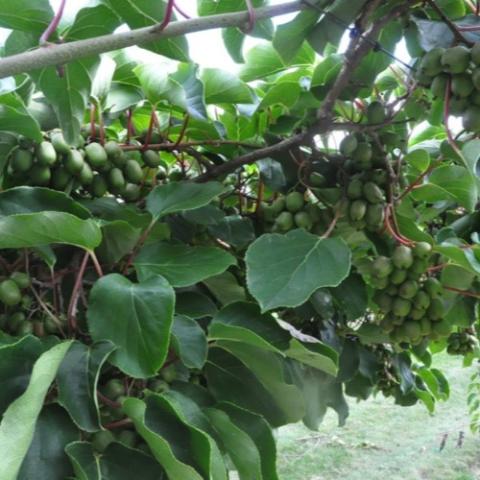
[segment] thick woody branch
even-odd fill
[[[0,60],[0,79],[22,73],[27,73],[37,69],[64,64],[83,58],[136,45],[143,45],[166,38],[170,38],[196,32],[214,29],[232,27],[242,27],[249,23],[250,16],[248,11],[224,14],[185,20],[172,23],[163,30],[159,30],[157,25],[150,27],[133,30],[128,32],[108,35],[33,50],[20,54],[7,57]],[[301,10],[306,8],[302,1],[298,0],[278,5],[260,8],[255,11],[256,20],[267,19]]]

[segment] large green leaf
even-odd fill
[[[203,280],[222,273],[229,267],[236,264],[236,259],[230,254],[219,248],[202,246],[198,247],[192,247],[182,244],[171,244],[163,242],[158,242],[143,247],[135,261],[135,266],[139,280],[144,280],[153,275],[163,275],[174,287],[186,287],[197,283]]]
[[[123,20],[130,28],[135,29],[157,24],[163,21],[166,9],[166,3],[162,1],[151,2],[150,0],[107,0],[110,6]],[[188,42],[184,36],[179,37],[163,38],[159,40],[141,46],[158,54],[184,62],[189,62],[188,49]],[[176,17],[173,14],[173,21]]]
[[[232,73],[218,69],[210,68],[202,70],[202,80],[205,86],[205,93],[206,103],[213,104],[219,104],[226,103],[233,104],[242,103],[244,104],[253,103],[253,96],[250,88],[235,75]]]
[[[0,95],[0,123],[2,131],[11,133],[20,134],[39,142],[42,140],[43,136],[39,125],[36,119],[32,116],[31,116],[22,100],[17,94],[12,92]]]
[[[119,274],[109,274],[96,282],[91,292],[89,306],[87,314],[89,329],[92,338],[97,341],[110,340],[118,349],[109,357],[112,363],[129,375],[138,378],[145,378],[155,375],[165,360],[168,350],[170,331],[173,319],[174,301],[174,292],[172,288],[164,278],[159,276],[151,277],[144,282],[136,284]]]
[[[13,215],[0,218],[0,229],[3,233],[0,238],[0,248],[9,249],[35,247],[58,243],[77,246],[89,250],[96,248],[101,243],[101,230],[93,220],[82,220],[70,214],[61,212],[50,212],[46,211],[37,213]]]
[[[303,230],[294,230],[285,235],[271,234],[264,235],[250,246],[246,254],[247,272],[247,282],[250,292],[259,302],[263,311],[271,310],[280,307],[294,307],[303,304],[317,288],[338,286],[347,276],[350,270],[351,262],[351,253],[346,244],[340,238],[322,239]]]
[[[57,405],[51,404],[43,409],[39,416],[35,429],[34,436],[26,457],[23,462],[18,476],[18,480],[64,480],[73,473],[71,465],[68,458],[65,453],[65,446],[70,443],[79,439],[80,433],[63,409]]]
[[[68,213],[82,219],[92,218],[90,212],[80,204],[64,193],[46,188],[40,187],[35,187],[21,186],[0,192],[0,217],[18,214],[35,213],[46,211],[52,211]]]
[[[64,342],[55,346],[40,356],[34,366],[28,387],[24,393],[12,403],[4,414],[0,426],[0,450],[4,453],[0,464],[0,479],[5,480],[16,480],[22,463],[34,436],[35,426],[49,388],[55,377],[59,366],[72,342]]]
[[[187,64],[183,63],[178,66],[177,72],[172,75],[172,78],[182,86],[185,94],[186,109],[190,116],[202,120],[208,120],[208,115],[205,103],[204,85],[198,77],[198,65],[194,64]]]
[[[184,365],[188,368],[197,369],[201,369],[206,362],[208,345],[206,336],[203,330],[198,323],[194,320],[185,316],[179,315],[175,315],[172,330],[172,347]]]
[[[28,385],[30,377],[34,364],[43,351],[40,341],[36,338],[32,336],[26,336],[11,343],[0,346],[0,383],[2,387],[0,390],[0,416],[12,402],[24,392]]]
[[[48,0],[20,0],[16,2],[12,2],[9,0],[0,0],[0,27],[16,30],[21,30],[34,33],[40,35],[47,27],[52,19],[54,14],[52,9]]]
[[[178,182],[171,182],[167,184],[158,186],[147,196],[147,209],[156,219],[166,215],[187,210],[192,210],[207,205],[216,197],[228,191],[228,188],[218,182],[211,182],[200,184],[196,183]]]
[[[77,480],[129,480],[133,478],[140,478],[143,480],[164,480],[165,478],[163,470],[158,463],[150,456],[139,450],[129,448],[119,443],[111,443],[101,456],[96,455],[91,445],[86,442],[73,442],[66,447],[66,452],[72,463]]]
[[[115,348],[112,343],[104,341],[95,343],[91,347],[79,342],[74,342],[67,353],[60,367],[57,375],[58,397],[58,402],[65,407],[73,420],[83,431],[92,432],[101,429],[99,414],[99,408],[96,394],[97,390],[97,384],[101,368],[108,357]]]
[[[137,431],[146,441],[155,457],[165,470],[169,478],[175,478],[189,480],[202,480],[203,476],[196,470],[197,462],[193,457],[194,451],[186,446],[191,445],[193,440],[192,436],[194,431],[196,439],[199,443],[197,453],[201,447],[204,454],[208,444],[204,434],[182,422],[177,413],[169,403],[163,397],[155,396],[150,402],[148,410],[146,403],[138,399],[131,398],[126,400],[123,405],[124,410],[134,423]],[[208,456],[201,460],[209,462]]]
[[[141,229],[133,227],[125,221],[113,221],[102,225],[102,242],[96,252],[100,260],[110,264],[114,264],[123,258],[124,256],[133,251],[141,236]]]

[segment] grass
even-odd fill
[[[335,415],[330,411],[317,433],[310,431],[300,424],[282,428],[278,433],[280,479],[286,480],[480,480],[480,436],[473,435],[469,429],[469,419],[466,404],[466,391],[473,368],[462,368],[460,359],[439,354],[434,364],[444,371],[451,384],[451,395],[449,401],[437,404],[435,415],[430,415],[422,404],[406,408],[394,405],[392,400],[381,397],[357,404],[350,399],[351,414],[345,427],[338,427]],[[456,446],[462,431],[464,436],[463,447]],[[440,446],[445,435],[449,435],[441,452]]]

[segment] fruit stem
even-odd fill
[[[184,138],[187,130],[190,118],[189,114],[185,115],[183,124],[178,138],[172,148],[175,149],[180,145]]]
[[[135,132],[133,124],[133,111],[130,107],[127,112],[127,138],[126,142],[129,146],[132,136],[136,135],[135,134]]]
[[[411,183],[397,199],[397,201],[400,201],[404,198],[412,191],[418,186],[422,183],[423,179],[433,171],[433,170],[438,164],[441,161],[442,157],[440,157],[438,162],[433,163],[422,173]]]
[[[336,209],[334,217],[331,222],[324,234],[319,238],[324,239],[325,239],[329,238],[335,228],[336,225],[341,215],[340,208],[339,208],[337,209]]]
[[[100,401],[104,404],[112,408],[117,409],[121,408],[121,404],[118,402],[112,400],[104,395],[99,391],[97,391],[97,395]]]
[[[245,0],[246,5],[248,10],[249,19],[246,28],[245,28],[241,30],[245,33],[251,33],[253,30],[255,26],[256,20],[256,15],[255,10],[253,6],[252,0]]]
[[[156,107],[154,106],[151,113],[149,125],[147,132],[147,133],[144,144],[142,148],[142,152],[148,149],[152,138],[153,130],[153,129],[157,122],[156,121]]]
[[[82,286],[82,282],[88,261],[90,257],[89,252],[85,252],[84,256],[81,263],[74,285],[71,296],[67,312],[67,317],[69,328],[72,332],[76,331],[77,327],[76,314],[76,309]]]
[[[480,294],[478,293],[468,291],[459,289],[454,287],[446,286],[443,287],[443,288],[450,291],[457,293],[461,295],[469,297],[478,298],[480,299]]]
[[[132,420],[128,418],[124,418],[124,419],[104,425],[103,427],[108,430],[112,430],[118,428],[131,425],[133,424]]]
[[[90,108],[90,136],[92,141],[94,141],[96,137],[95,119],[96,117],[96,105],[93,101]]]
[[[42,46],[46,46],[50,37],[56,30],[63,16],[64,11],[66,3],[66,0],[62,0],[59,8],[57,12],[49,25],[40,38],[39,43]]]
[[[180,15],[186,19],[190,19],[192,17],[186,13],[183,9],[176,4],[176,2],[174,2],[174,8]]]
[[[91,258],[98,276],[100,277],[100,278],[104,276],[103,270],[98,260],[94,251],[89,251],[88,254],[89,254]]]
[[[395,229],[390,220],[391,214],[394,219],[392,212],[392,205],[388,204],[385,209],[385,217],[384,224],[386,229],[394,239],[402,245],[410,246],[414,243],[404,237],[398,232],[395,230],[398,228],[394,223]]]
[[[171,21],[175,4],[175,0],[168,0],[164,17],[163,21],[156,27],[155,26],[154,31],[159,32],[157,31],[162,31],[168,26]]]

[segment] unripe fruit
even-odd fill
[[[138,441],[138,435],[134,432],[131,430],[122,430],[117,436],[117,441],[131,448],[134,448]]]
[[[410,313],[411,309],[412,306],[410,301],[402,298],[395,298],[392,305],[392,310],[395,315],[401,317],[406,317]]]
[[[77,150],[70,150],[66,157],[64,161],[64,165],[66,169],[70,174],[75,175],[79,174],[82,170],[85,162],[81,153]]]
[[[382,103],[378,101],[373,101],[367,108],[367,120],[369,124],[380,124],[384,122],[386,118],[385,108]]]
[[[366,143],[359,143],[355,150],[352,154],[352,159],[357,166],[361,169],[368,169],[371,165],[371,161],[373,154],[372,148],[371,148],[370,144]]]
[[[97,198],[103,197],[107,192],[108,188],[107,183],[105,179],[102,175],[95,175],[93,178],[92,183],[90,186],[90,191],[92,195],[93,196]]]
[[[123,173],[120,169],[116,168],[112,168],[108,174],[108,183],[111,189],[116,190],[120,190],[124,188],[125,186],[125,179]]]
[[[432,251],[432,246],[427,242],[417,242],[413,248],[413,252],[414,256],[418,258],[425,259],[429,257]]]
[[[53,188],[57,190],[64,190],[68,185],[72,177],[70,173],[63,167],[58,167],[53,171],[51,180]]]
[[[117,142],[113,141],[108,141],[104,146],[105,153],[106,153],[108,158],[113,161],[117,158],[123,155],[123,152]]]
[[[372,172],[371,177],[371,181],[380,186],[384,186],[387,183],[388,179],[388,174],[386,170],[378,169],[377,169]]]
[[[348,135],[341,141],[340,146],[340,151],[343,155],[348,157],[352,155],[352,154],[356,149],[358,145],[358,141],[354,135]]]
[[[419,309],[426,310],[429,306],[431,302],[430,296],[425,292],[425,291],[422,290],[418,291],[413,300],[415,307]]]
[[[299,192],[290,192],[286,197],[286,206],[287,210],[293,213],[300,211],[303,208],[304,204],[304,195]]]
[[[273,212],[277,215],[279,215],[286,207],[285,197],[281,196],[272,202],[271,207]]]
[[[442,74],[435,77],[431,85],[430,90],[433,96],[438,98],[442,98],[442,100],[445,96],[449,78],[449,76],[445,74]]]
[[[383,256],[378,256],[374,261],[371,267],[372,273],[375,277],[381,278],[388,277],[393,270],[393,265],[391,259],[387,257]]]
[[[55,132],[50,135],[51,143],[56,152],[60,154],[68,154],[71,148],[70,146],[65,140],[62,133],[60,132]]]
[[[359,199],[362,197],[363,191],[363,182],[358,178],[353,178],[349,183],[347,189],[347,197],[350,199],[354,200]]]
[[[371,204],[368,206],[365,218],[367,225],[378,228],[382,226],[384,222],[385,217],[384,206],[379,203],[377,204]]]
[[[269,223],[273,223],[274,222],[277,215],[273,210],[271,206],[265,202],[262,202],[262,204],[260,210],[262,217],[265,221]]]
[[[157,168],[161,163],[161,159],[159,153],[155,151],[151,150],[146,150],[146,151],[142,153],[142,157],[144,164],[150,168]]]
[[[22,324],[26,321],[26,317],[24,313],[22,312],[16,312],[10,316],[7,321],[8,325],[8,327],[11,331],[16,332]]]
[[[467,98],[462,98],[454,96],[450,99],[450,113],[453,115],[463,115],[467,109],[469,105],[469,102]]]
[[[125,165],[124,169],[123,169],[126,180],[131,183],[137,184],[141,182],[143,178],[143,172],[141,167],[137,161],[133,160],[128,160]]]
[[[431,333],[432,329],[432,324],[430,320],[426,317],[423,317],[420,321],[420,327],[422,335],[428,335]]]
[[[379,292],[379,293],[375,295],[374,300],[375,302],[381,310],[385,313],[387,313],[391,311],[393,301],[391,296],[384,292]]]
[[[122,381],[118,379],[110,379],[107,383],[103,388],[103,394],[109,398],[115,400],[121,395],[125,395],[125,389],[124,385]]]
[[[20,289],[25,289],[29,287],[31,283],[31,279],[29,275],[26,273],[16,271],[18,272],[14,272],[10,275],[10,279],[14,281]]]
[[[51,172],[49,166],[34,165],[30,171],[29,175],[30,177],[30,181],[33,185],[44,186],[49,185],[51,178]]]
[[[431,302],[430,306],[428,307],[427,312],[429,318],[434,321],[438,321],[441,320],[445,313],[445,308],[443,303],[440,299],[434,298]]]
[[[138,185],[131,183],[127,183],[129,184],[126,184],[125,188],[122,193],[122,196],[126,202],[134,202],[138,200],[140,198],[141,194],[141,187]]]
[[[459,75],[454,75],[452,79],[451,86],[452,93],[457,96],[462,98],[467,97],[472,93],[475,87],[472,81],[472,77],[468,74],[461,74]]]
[[[384,193],[379,186],[372,182],[367,182],[363,187],[363,194],[368,201],[373,204],[384,202],[385,198]]]
[[[51,143],[46,141],[42,141],[37,147],[35,153],[38,164],[44,166],[51,166],[55,164],[57,160],[57,153]]]
[[[471,79],[476,90],[479,91],[480,89],[480,68],[476,68],[473,72],[471,76]]]
[[[390,284],[386,290],[386,294],[387,293],[391,296],[396,296],[398,293],[398,288],[394,285]]]
[[[404,324],[404,330],[406,334],[406,336],[410,339],[416,339],[421,336],[421,328],[418,322],[412,321],[406,321]]]
[[[361,200],[354,200],[350,205],[349,211],[349,215],[352,221],[358,221],[362,220],[365,216],[367,211],[367,204],[365,201]]]
[[[91,184],[93,180],[94,175],[92,170],[90,166],[87,162],[84,162],[82,169],[78,174],[78,178],[80,182],[83,186],[87,186]]]
[[[161,393],[169,390],[170,388],[169,384],[164,381],[165,380],[157,379],[157,378],[149,382],[148,387],[150,390],[156,393]]]
[[[474,105],[476,106],[480,106],[480,91],[476,90],[470,95],[470,96],[468,100],[469,103]]]
[[[403,283],[407,278],[407,271],[403,269],[395,269],[392,273],[389,278],[389,281],[394,285],[399,285]]]
[[[476,42],[473,46],[470,53],[471,53],[471,58],[474,64],[479,65],[480,65],[480,42]]]
[[[319,188],[324,187],[327,183],[325,176],[318,172],[313,172],[309,175],[308,184],[312,187],[314,187]]]
[[[168,383],[172,383],[177,377],[177,373],[176,369],[174,365],[170,365],[167,367],[163,368],[160,372],[160,376]]]
[[[439,47],[432,49],[425,54],[421,61],[418,69],[421,74],[431,77],[434,77],[441,73],[443,69],[442,61],[442,57],[446,49]]]
[[[11,167],[13,171],[18,172],[27,172],[32,167],[33,163],[33,157],[31,151],[20,149],[18,149],[13,152],[10,162]]]
[[[29,322],[30,321],[26,321],[22,323],[21,323],[16,330],[16,335],[21,336],[33,334],[34,329],[33,327],[33,323]]]
[[[424,284],[424,288],[425,290],[431,298],[437,298],[442,295],[443,291],[443,288],[441,283],[436,279],[432,277],[426,280]]]
[[[276,218],[275,223],[275,228],[282,232],[286,232],[292,229],[294,225],[294,219],[293,214],[287,211],[284,211]]]
[[[444,319],[443,320],[436,322],[432,324],[432,332],[435,333],[440,336],[448,336],[452,329],[451,323]]]
[[[414,260],[413,257],[412,251],[409,247],[402,245],[398,245],[395,249],[392,256],[392,260],[395,267],[402,269],[407,269],[412,266]]]
[[[91,440],[92,446],[95,451],[99,453],[103,453],[108,447],[111,443],[115,441],[115,438],[112,432],[108,430],[102,431],[94,433]]]
[[[410,317],[414,320],[416,321],[421,320],[424,316],[425,318],[425,311],[414,307],[411,311],[410,313]]]
[[[417,293],[418,291],[418,283],[412,280],[408,280],[402,284],[399,288],[399,296],[405,299],[410,299],[414,297]]]
[[[294,221],[297,227],[299,228],[303,228],[308,231],[312,229],[313,225],[313,221],[308,213],[304,211],[299,211],[301,212],[297,212],[294,216]]]
[[[465,130],[477,133],[480,132],[480,107],[472,105],[466,109],[462,119],[462,123]]]
[[[441,57],[441,63],[444,71],[453,74],[459,74],[464,72],[468,69],[470,62],[471,58],[469,49],[463,46],[457,46],[446,49]]]
[[[107,154],[104,148],[99,143],[93,142],[85,147],[85,151],[86,157],[91,166],[95,168],[99,168],[103,166],[107,163],[107,158],[108,160]]]

